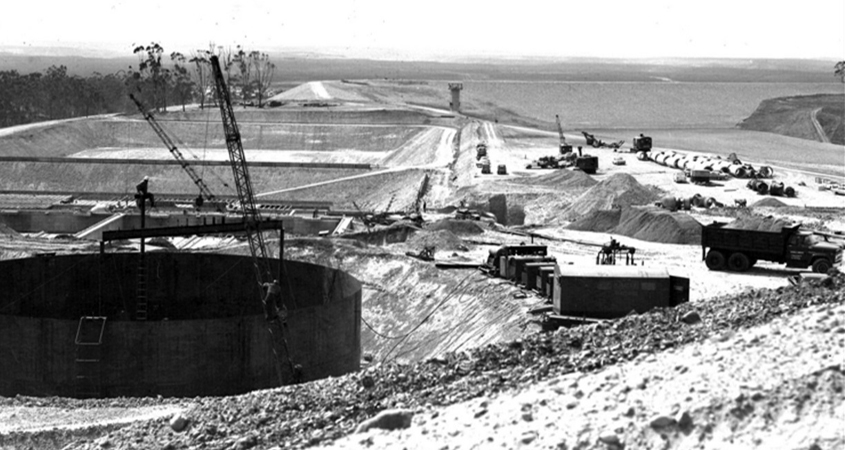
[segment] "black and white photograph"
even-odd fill
[[[443,1],[405,2],[378,0],[275,1],[43,0],[4,4],[0,26],[0,450],[403,450],[840,450],[845,448],[845,5],[842,0]]]

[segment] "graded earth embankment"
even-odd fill
[[[235,109],[236,119],[239,125],[249,122],[254,123],[292,123],[315,124],[397,124],[422,125],[429,124],[440,116],[419,110],[413,110],[406,108],[383,106],[365,107],[336,107],[288,108],[284,107],[256,109],[257,108]],[[157,116],[157,120],[200,120],[204,122],[208,116],[213,126],[221,128],[219,110],[213,108],[205,111],[168,112],[166,116]]]
[[[329,151],[346,150],[385,152],[397,149],[416,136],[428,132],[427,128],[396,125],[332,125],[239,123],[243,147],[247,150],[272,150]],[[139,120],[113,120],[79,121],[58,124],[35,132],[24,132],[0,137],[0,156],[67,156],[86,151],[102,149],[103,157],[108,157],[108,149],[123,148],[165,148],[160,139],[146,122]],[[204,149],[226,149],[226,144],[222,129],[217,122],[160,120],[160,124],[181,151],[187,155],[194,154],[200,158]]]
[[[0,166],[0,190],[79,192],[120,192],[135,193],[135,184],[147,175],[151,178],[150,190],[154,193],[197,193],[197,188],[179,165],[167,166],[128,162],[124,164],[74,164],[27,162],[6,162]],[[366,169],[251,167],[250,174],[255,192],[292,188],[312,183],[368,173]],[[205,166],[194,168],[214,195],[236,195],[231,169],[225,166]]]
[[[822,140],[813,122],[814,118],[818,121],[822,131],[832,144],[845,145],[845,95],[823,94],[772,98],[762,101],[753,114],[737,125],[743,129],[775,133],[810,140],[818,141]]]
[[[414,206],[425,175],[427,171],[420,169],[378,171],[369,175],[329,182],[314,186],[273,194],[262,195],[262,198],[270,200],[307,200],[332,201],[334,209],[353,209],[357,206],[364,210],[374,210],[380,212],[387,210],[392,211],[412,210]],[[303,187],[309,183],[299,183]]]

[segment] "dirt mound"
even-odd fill
[[[742,229],[760,231],[780,231],[783,227],[792,225],[791,223],[781,219],[777,219],[770,216],[742,216],[727,224],[724,228]]]
[[[701,237],[701,224],[687,214],[670,212],[665,210],[652,208],[635,208],[625,207],[620,209],[608,210],[595,210],[569,225],[567,229],[586,231],[607,232],[652,242],[679,244],[699,244]]]
[[[536,177],[514,180],[514,183],[525,184],[529,184],[535,186],[550,186],[573,187],[582,187],[589,188],[599,183],[584,172],[568,170],[556,170],[556,171]]]
[[[428,225],[425,229],[431,231],[438,231],[445,230],[458,235],[463,234],[476,235],[481,234],[485,231],[479,222],[474,221],[451,219],[442,219]]]
[[[578,218],[597,210],[607,210],[619,207],[650,204],[661,198],[659,193],[642,185],[631,175],[623,173],[613,175],[590,189],[580,197],[564,212],[563,217],[570,220]]]
[[[767,197],[756,202],[750,205],[752,207],[782,207],[789,206],[784,203],[778,199],[773,197]]]
[[[698,245],[701,241],[702,228],[701,224],[689,215],[682,213],[673,213],[665,210],[652,208],[624,208],[618,225],[614,228],[613,233],[651,242]]]
[[[580,218],[565,228],[583,231],[606,232],[613,230],[620,222],[622,209],[614,209],[612,210],[596,210]]]
[[[442,230],[430,231],[423,230],[412,235],[406,242],[409,247],[421,249],[426,246],[434,246],[437,251],[450,251],[462,249],[465,245],[460,237],[451,231],[442,228]]]

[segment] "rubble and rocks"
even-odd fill
[[[675,308],[664,308],[603,323],[536,334],[515,341],[487,346],[412,365],[390,364],[373,365],[360,372],[299,385],[255,392],[235,397],[190,399],[186,416],[192,418],[190,432],[174,435],[167,418],[133,424],[108,433],[111,445],[120,448],[130,445],[136,448],[233,448],[243,440],[254,448],[302,448],[328,442],[353,432],[361,423],[385,410],[398,409],[411,411],[456,403],[500,392],[572,372],[590,372],[644,355],[703,341],[767,323],[778,317],[789,316],[811,306],[845,302],[845,276],[838,274],[827,279],[774,289],[753,290],[696,304],[685,303]],[[137,399],[117,399],[103,400],[14,399],[10,401],[48,405],[58,400],[80,407],[108,402],[115,405],[131,403]],[[66,441],[67,449],[91,448],[95,437]],[[698,314],[702,321],[693,327],[680,320],[692,311]],[[678,410],[666,416],[679,425],[688,422]],[[573,402],[580,398],[574,387]]]

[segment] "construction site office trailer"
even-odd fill
[[[640,266],[590,266],[586,267],[566,266],[562,269],[557,265],[555,272],[557,283],[553,296],[553,310],[556,315],[606,319],[625,316],[631,312],[643,313],[657,307],[670,307],[689,301],[689,279],[670,275],[665,268],[648,268]]]

